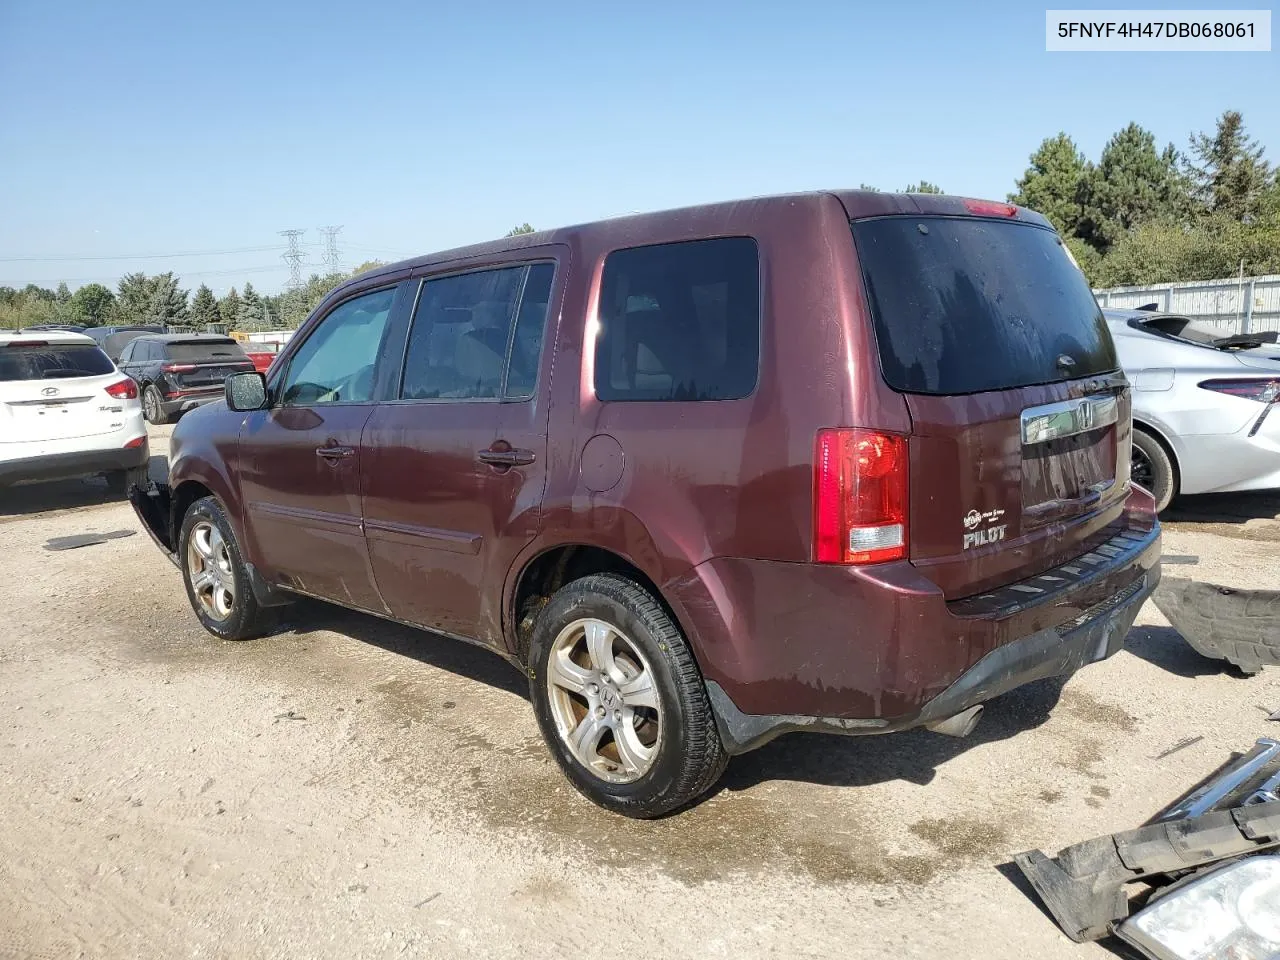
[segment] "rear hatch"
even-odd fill
[[[224,380],[232,373],[255,370],[254,363],[235,340],[228,338],[224,340],[203,338],[199,339],[169,341],[166,346],[166,359],[163,368],[172,387],[183,392],[194,392],[221,389]]]
[[[120,427],[121,419],[118,408],[103,391],[108,386],[123,379],[109,358],[94,344],[27,341],[15,341],[0,345],[0,444],[72,439],[109,433]]]
[[[1104,318],[1085,279],[1053,231],[1026,221],[970,216],[889,216],[854,221],[853,234],[873,319],[884,379],[905,397],[913,426],[910,441],[909,559],[954,600],[1038,574],[1091,549],[1120,515],[1129,485],[1130,398]]]

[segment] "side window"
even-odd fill
[[[480,271],[426,280],[422,285],[409,336],[401,393],[403,399],[418,400],[523,399],[532,396],[535,386],[553,270],[551,263]]]
[[[338,402],[353,403],[370,401],[373,395],[375,368],[395,294],[394,287],[359,296],[342,303],[325,316],[290,360],[281,392],[281,403],[292,406],[307,406]]]
[[[602,277],[595,365],[595,393],[603,401],[699,401],[739,399],[752,393],[758,377],[760,328],[759,257],[756,242],[750,238],[724,238],[616,250],[606,258]]]
[[[118,362],[122,364],[130,362],[135,343],[136,342],[131,342],[126,344],[121,353]]]

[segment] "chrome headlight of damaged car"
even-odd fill
[[[1280,855],[1271,854],[1243,859],[1175,888],[1122,924],[1117,931],[1120,937],[1156,960],[1275,960],[1280,957]]]

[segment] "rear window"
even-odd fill
[[[0,381],[23,381],[94,376],[111,373],[115,369],[113,363],[95,344],[49,344],[41,346],[16,345],[0,346]]]
[[[1052,231],[1026,224],[975,218],[894,217],[856,221],[852,229],[877,337],[883,374],[890,387],[908,393],[954,395],[1013,388],[1112,372],[1118,365],[1109,330],[1089,287]]]
[[[753,238],[737,237],[665,244],[618,250],[607,256],[602,275],[594,386],[597,397],[604,401],[705,401],[744,398],[754,390],[758,375],[760,330],[759,253]]]
[[[222,362],[246,358],[245,352],[236,341],[229,339],[224,341],[172,342],[165,345],[165,357],[171,360],[190,362]]]

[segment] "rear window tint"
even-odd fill
[[[167,359],[190,362],[221,362],[245,358],[246,354],[237,341],[229,339],[225,341],[201,342],[176,342],[165,344],[164,351]]]
[[[0,346],[0,381],[19,381],[96,376],[111,373],[114,369],[113,362],[96,345],[84,344],[52,344],[43,346]]]
[[[883,375],[890,386],[902,392],[951,395],[1013,388],[1115,371],[1118,365],[1111,335],[1084,276],[1072,263],[1055,233],[1029,224],[973,218],[895,217],[855,221],[852,229],[877,338]]]
[[[605,261],[599,310],[600,328],[596,349],[594,389],[598,398],[607,401],[698,401],[735,399],[748,396],[754,389],[758,376],[760,327],[759,256],[754,239],[737,237],[630,248],[611,253]]]

